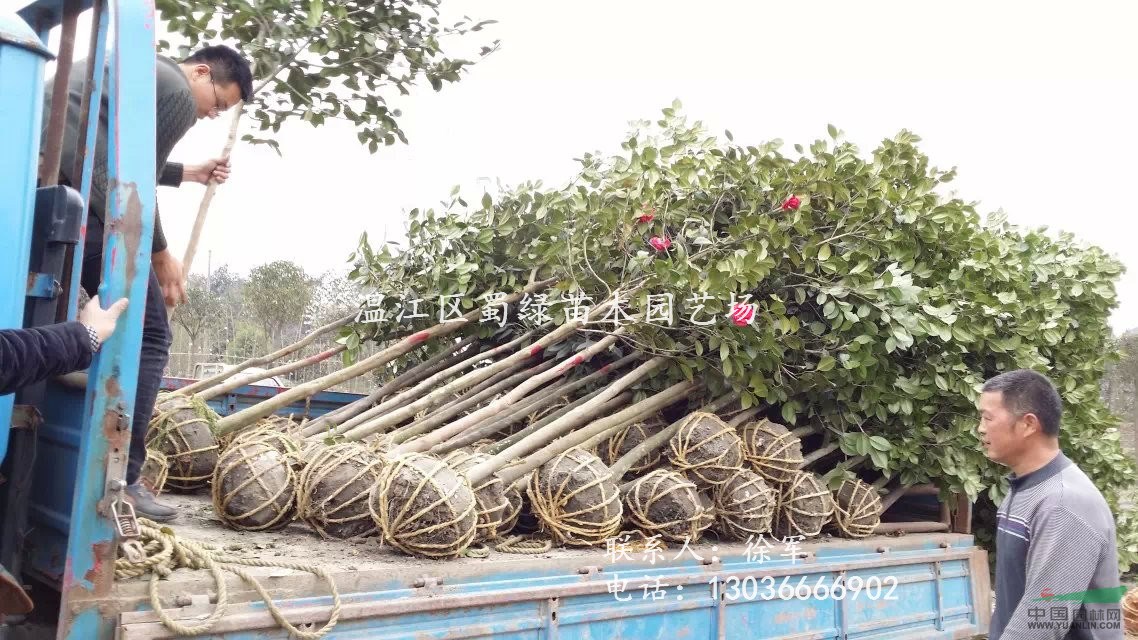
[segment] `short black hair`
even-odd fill
[[[1041,423],[1044,433],[1050,436],[1058,436],[1062,411],[1062,399],[1049,379],[1036,371],[1025,369],[1020,369],[998,375],[986,381],[982,388],[983,392],[1001,392],[1004,405],[1011,411],[1020,416],[1030,413],[1035,414]]]
[[[211,45],[198,50],[185,59],[184,64],[207,64],[210,68],[216,82],[224,84],[231,82],[237,84],[240,90],[242,100],[247,103],[252,98],[252,74],[250,62],[241,54],[235,50],[224,45]]]

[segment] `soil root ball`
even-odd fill
[[[295,517],[295,494],[296,478],[293,468],[293,459],[282,453],[268,441],[252,439],[233,443],[219,459],[212,480],[212,495],[215,512],[224,523],[235,529],[254,531],[273,530],[287,526]]]
[[[776,495],[760,475],[748,469],[741,469],[731,476],[726,483],[716,488],[715,496],[716,512],[723,532],[728,538],[744,541],[751,537],[770,533],[775,509]]]
[[[146,438],[146,447],[155,449],[167,457],[168,472],[165,486],[171,489],[188,492],[205,487],[210,480],[217,463],[219,446],[211,427],[219,418],[203,401],[196,397],[164,395],[156,402],[154,416],[149,425]]]
[[[622,506],[618,490],[606,465],[597,457],[579,448],[572,448],[556,456],[531,475],[527,490],[531,506],[542,527],[552,538],[554,543],[575,546],[590,546],[602,544],[618,532],[621,524]]]
[[[706,527],[705,507],[700,498],[697,486],[676,473],[658,469],[636,480],[624,497],[624,505],[630,523],[649,536],[658,534],[665,540],[681,543],[686,541],[695,542]]]
[[[808,538],[819,535],[824,525],[828,523],[834,513],[834,505],[832,496],[817,474],[799,471],[795,474],[791,480],[782,487],[778,497],[774,534],[782,540],[792,536]]]
[[[702,486],[715,486],[724,483],[744,462],[742,443],[734,430],[715,415],[696,411],[686,417],[676,433],[669,442],[668,456],[671,463],[688,477]]]
[[[168,476],[168,461],[165,455],[159,450],[147,447],[145,457],[140,472],[140,477],[145,483],[156,495],[161,493],[165,487]]]
[[[380,527],[386,541],[408,554],[433,558],[454,558],[460,556],[474,540],[477,530],[476,498],[465,476],[459,474],[440,458],[428,454],[410,453],[397,457],[384,467],[369,500],[372,518]]]
[[[473,488],[476,501],[477,530],[476,541],[493,540],[508,531],[506,519],[512,509],[501,480],[492,475]],[[449,453],[444,459],[448,465],[458,473],[464,475],[473,467],[489,459],[489,455],[460,450]]]
[[[789,482],[802,467],[803,459],[800,439],[794,435],[783,425],[764,419],[757,422],[749,423],[743,428],[742,441],[747,460],[758,473],[770,482],[781,483]]]
[[[233,439],[225,451],[240,444],[250,442],[262,442],[271,446],[289,460],[295,471],[299,471],[303,467],[304,459],[302,452],[302,442],[294,435],[265,424],[263,424],[246,431],[242,432]]]
[[[666,426],[661,420],[653,420],[648,422],[638,422],[621,429],[599,445],[599,456],[606,465],[613,465],[621,457],[652,435],[656,434]],[[630,475],[638,475],[649,470],[661,460],[662,454],[658,448],[644,457],[628,470]]]
[[[310,458],[298,480],[298,516],[325,538],[350,539],[374,534],[379,530],[370,513],[369,496],[378,479],[379,469],[384,461],[365,447],[356,443],[344,443],[312,449]]]
[[[835,506],[832,527],[841,537],[860,538],[872,535],[881,520],[882,505],[880,496],[874,487],[858,479],[851,480],[846,479],[833,494]]]

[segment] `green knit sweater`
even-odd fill
[[[157,182],[162,185],[179,186],[182,179],[182,164],[167,162],[171,151],[196,121],[196,109],[188,81],[178,64],[163,56],[157,56],[156,69],[156,144],[155,153]],[[68,109],[65,125],[60,170],[61,182],[78,187],[79,177],[76,167],[76,150],[82,118],[81,108],[85,85],[87,60],[74,61],[68,84]],[[109,71],[105,69],[91,190],[89,212],[105,224],[107,193],[107,151]],[[167,247],[156,202],[153,241],[153,252],[162,251]],[[45,141],[51,105],[51,79],[47,82],[43,124]]]

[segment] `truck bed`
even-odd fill
[[[972,535],[942,533],[878,536],[854,541],[824,536],[801,544],[796,561],[778,556],[785,550],[777,545],[762,562],[748,556],[747,544],[707,541],[691,546],[702,562],[672,543],[653,564],[638,552],[615,563],[604,548],[582,549],[556,548],[545,554],[521,555],[490,551],[488,557],[440,561],[409,557],[372,539],[359,543],[323,539],[299,522],[279,532],[239,532],[226,528],[214,517],[208,495],[166,495],[182,513],[171,527],[178,536],[219,546],[235,556],[271,562],[292,561],[321,565],[332,573],[344,602],[334,638],[641,638],[704,637],[737,638],[969,638],[987,629],[989,595],[986,553],[973,546]],[[742,582],[752,575],[757,586],[769,575],[777,587],[786,576],[794,587],[803,577],[810,586],[840,575],[896,579],[894,599],[862,597],[839,600],[763,598],[767,587],[730,597],[729,575]],[[326,584],[310,574],[267,567],[250,568],[292,620],[322,625],[332,608]],[[259,596],[235,575],[227,574],[230,608],[211,637],[240,638],[285,637],[262,605]],[[208,571],[181,569],[159,584],[161,602],[186,624],[207,616],[216,603],[216,588]],[[108,606],[121,614],[121,639],[173,637],[149,609],[148,579],[117,580]],[[657,581],[665,585],[665,597],[652,599]],[[721,582],[717,590],[710,584],[716,575]],[[609,592],[622,584],[624,592]]]

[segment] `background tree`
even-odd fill
[[[207,289],[206,278],[194,273],[188,280],[186,290],[187,302],[176,307],[171,316],[173,321],[185,331],[190,341],[190,364],[192,368],[196,355],[202,351],[204,334],[208,330],[222,325],[222,304],[219,298]]]
[[[280,346],[283,331],[290,323],[299,325],[305,310],[311,300],[312,284],[302,267],[290,261],[278,260],[253,268],[244,289],[244,300],[250,314],[268,334],[273,346]]]
[[[493,21],[475,21],[466,17],[449,24],[440,19],[440,0],[345,1],[243,0],[219,3],[202,0],[158,0],[156,6],[168,30],[185,41],[177,44],[179,57],[204,44],[222,41],[236,45],[254,61],[255,95],[250,113],[262,132],[277,133],[284,122],[297,118],[318,127],[329,118],[342,118],[354,124],[360,141],[374,153],[381,146],[407,140],[399,124],[400,110],[388,107],[387,100],[393,93],[407,95],[420,79],[437,91],[446,83],[459,81],[462,71],[497,48],[497,40],[479,48],[461,37],[478,31]],[[442,50],[445,41],[448,47],[467,45],[475,59],[454,56]],[[279,147],[273,139],[247,135],[242,140]],[[173,49],[170,42],[160,41],[161,50]]]

